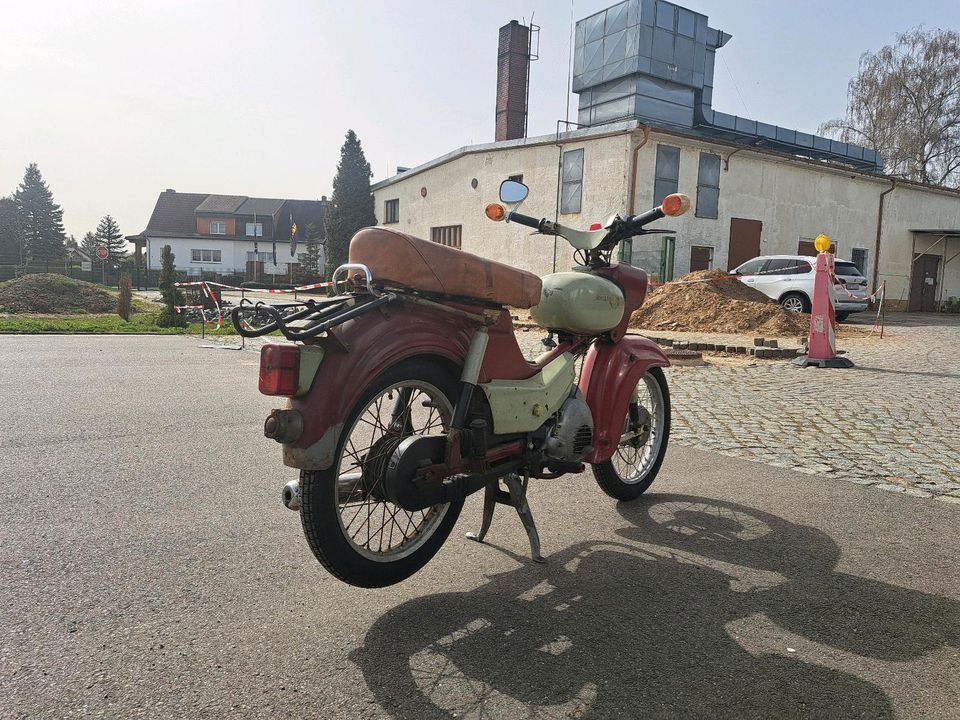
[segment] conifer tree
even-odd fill
[[[122,258],[126,256],[126,243],[120,230],[117,224],[109,213],[103,217],[98,225],[96,232],[96,238],[98,242],[106,247],[109,253],[109,262],[114,263],[118,263]]]
[[[64,247],[65,235],[63,223],[63,212],[60,206],[53,201],[53,195],[43,178],[36,163],[31,163],[26,169],[24,177],[14,196],[23,237],[25,258],[33,262],[47,262],[62,259],[64,255]]]
[[[350,238],[359,230],[375,224],[374,201],[370,188],[371,170],[363,152],[360,141],[353,130],[349,130],[341,150],[341,155],[333,185],[331,204],[327,207],[325,217],[325,235],[326,275],[328,279],[337,267],[346,263]]]
[[[321,277],[324,270],[322,259],[322,234],[315,224],[311,223],[306,227],[304,251],[299,255],[300,277],[302,281],[315,281]]]
[[[0,265],[22,265],[24,261],[23,250],[23,240],[16,203],[12,197],[1,197],[0,202]]]
[[[94,232],[88,231],[84,236],[80,244],[80,250],[86,254],[92,261],[96,261],[96,249],[99,243],[99,242]]]
[[[183,316],[175,310],[175,306],[180,303],[181,294],[175,286],[175,255],[171,250],[171,245],[165,245],[161,252],[161,271],[158,284],[162,299],[165,305],[157,317],[157,325],[163,327],[177,327],[185,324]]]

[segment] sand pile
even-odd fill
[[[630,327],[652,330],[667,330],[724,333],[754,333],[772,336],[789,336],[806,335],[809,327],[809,315],[788,313],[774,300],[733,278],[725,278],[721,269],[694,272],[680,278],[676,284],[667,284],[647,296],[645,303],[633,316]]]

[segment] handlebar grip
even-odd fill
[[[640,214],[626,218],[624,222],[629,228],[639,230],[646,224],[650,223],[665,217],[665,214],[660,206]]]
[[[510,222],[515,222],[539,230],[542,222],[542,220],[538,219],[515,212],[509,212],[506,219]]]

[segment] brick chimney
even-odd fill
[[[495,141],[501,141],[526,137],[527,110],[530,58],[530,28],[514,20],[499,29],[497,92]]]

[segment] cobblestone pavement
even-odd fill
[[[802,369],[787,362],[672,368],[668,372],[674,407],[673,440],[678,443],[804,472],[832,477],[884,490],[960,503],[960,317],[898,315],[891,319],[888,338],[853,339],[840,343],[857,366],[851,369]]]

